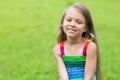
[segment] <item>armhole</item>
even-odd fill
[[[91,41],[92,40],[87,40],[85,43],[83,50],[83,56],[86,56],[88,46]]]
[[[64,42],[60,42],[60,53],[62,57],[64,54]]]

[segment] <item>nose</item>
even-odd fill
[[[73,20],[70,24],[71,27],[75,27],[75,22]]]

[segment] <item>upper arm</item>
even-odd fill
[[[65,65],[61,57],[60,53],[59,44],[55,46],[54,51],[54,56],[57,62],[58,70],[60,77],[62,80],[68,80],[68,77]]]
[[[95,70],[96,70],[97,56],[97,47],[95,43],[94,42],[90,42],[89,46],[88,46],[86,59],[85,72],[85,79],[90,80],[93,78]]]
[[[59,48],[59,44],[58,44],[54,47],[53,52],[54,52],[54,56],[56,59],[57,61],[57,57],[61,55],[58,54],[60,53]]]

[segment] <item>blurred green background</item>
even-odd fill
[[[120,60],[119,56],[120,48],[119,49],[120,42],[119,44],[120,38],[119,36],[120,32],[120,4],[119,6],[120,1],[118,0],[98,0],[100,1],[92,0],[41,0],[0,0],[0,80],[58,80],[58,74],[57,69],[56,62],[53,56],[53,48],[57,42],[56,43],[56,39],[58,32],[58,27],[63,13],[68,7],[77,2],[83,3],[90,11],[94,22],[95,28],[97,34],[101,55],[101,64],[102,70],[103,80],[120,80],[119,76],[120,74],[120,69],[119,71],[120,64],[119,60]]]

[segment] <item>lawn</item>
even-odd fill
[[[94,0],[68,0],[50,0],[52,1],[46,0],[0,0],[0,80],[58,80],[58,74],[57,69],[56,62],[53,56],[53,48],[57,42],[56,40],[58,27],[63,13],[68,7],[74,3],[79,2],[83,3],[90,11],[91,12],[94,23],[100,49],[102,74],[103,76],[103,80],[120,80],[119,76],[120,72],[119,67],[120,65],[119,60],[120,60],[119,56],[120,48],[119,49],[120,42],[119,44],[120,36],[119,38],[120,30],[120,26],[119,22],[120,14],[119,5],[120,1],[118,0],[102,0],[98,1]]]

